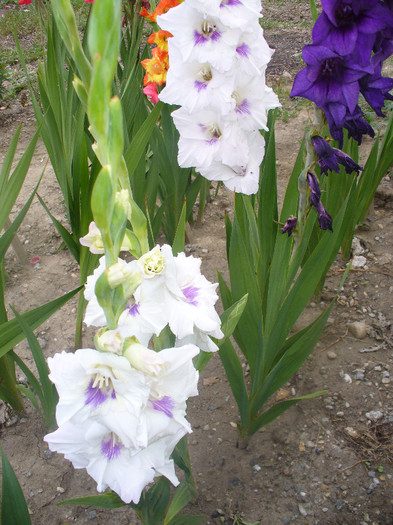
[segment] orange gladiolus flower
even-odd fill
[[[160,86],[165,83],[166,79],[167,71],[169,63],[168,54],[164,52],[158,48],[154,48],[152,52],[154,56],[150,59],[146,59],[141,62],[142,65],[146,71],[144,79],[144,86],[154,83]]]
[[[172,37],[172,35],[169,31],[160,30],[150,35],[148,39],[148,43],[151,44],[155,44],[163,51],[168,51],[168,41],[167,43],[168,38]]]
[[[153,22],[157,22],[157,16],[158,16],[165,13],[171,8],[176,6],[180,4],[183,0],[161,0],[158,5],[156,9],[151,13],[149,13],[145,7],[144,7],[140,13],[140,15],[148,19]]]

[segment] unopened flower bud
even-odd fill
[[[106,327],[100,329],[96,334],[94,338],[95,345],[98,351],[110,352],[116,354],[121,355],[122,353],[124,343],[124,339],[121,335],[117,330],[111,330]]]
[[[109,286],[113,289],[117,287],[126,283],[131,283],[134,288],[135,289],[141,281],[141,277],[139,272],[134,270],[130,269],[125,261],[120,261],[115,263],[106,269],[106,273]]]
[[[126,339],[125,348],[123,354],[134,368],[148,375],[157,376],[163,371],[166,366],[166,361],[156,352],[145,347],[139,343],[135,337]]]

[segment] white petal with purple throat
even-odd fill
[[[178,160],[180,167],[189,167],[196,166],[207,167],[211,165],[213,161],[222,162],[230,164],[243,164],[247,162],[248,154],[247,137],[244,131],[240,129],[235,123],[229,122],[225,117],[215,110],[211,109],[205,109],[194,113],[190,113],[186,110],[181,108],[172,113],[173,120],[180,134],[179,145]]]
[[[194,9],[185,2],[158,17],[157,22],[162,29],[170,32],[176,40],[178,47],[181,51],[184,61],[188,61],[195,60],[202,63],[208,62],[215,68],[220,71],[226,71],[230,69],[233,63],[235,54],[235,50],[241,34],[240,30],[228,28],[221,22],[219,17]]]
[[[170,67],[167,74],[167,82],[165,87],[158,97],[165,103],[172,104],[181,105],[190,112],[196,111],[210,106],[216,108],[217,111],[223,114],[228,113],[233,106],[231,96],[233,89],[233,76],[220,72],[212,67],[208,62],[202,63],[197,61],[183,62],[181,54],[177,46],[172,43],[173,39],[169,39]]]
[[[250,157],[245,165],[235,166],[231,166],[216,162],[207,168],[196,168],[201,174],[209,180],[222,181],[229,190],[246,194],[255,194],[258,190],[259,178],[259,167],[264,155],[264,148],[265,142],[259,131],[255,131],[250,134],[248,141],[249,143]]]

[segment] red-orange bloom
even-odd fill
[[[148,39],[148,43],[151,44],[155,44],[163,51],[167,51],[168,49],[168,41],[167,43],[168,38],[172,37],[172,35],[169,31],[160,30],[150,35]]]
[[[154,48],[152,52],[154,56],[150,59],[146,59],[141,62],[142,65],[146,71],[144,79],[144,86],[154,83],[160,86],[165,83],[166,79],[167,71],[169,63],[168,54],[162,51],[158,48]]]
[[[21,5],[28,5],[30,4],[32,0],[19,0],[18,4]]]
[[[150,14],[144,6],[142,10],[140,13],[140,15],[148,19],[153,22],[157,22],[157,16],[158,16],[165,13],[171,8],[176,6],[180,4],[183,0],[161,0],[158,5],[156,9],[151,13]]]

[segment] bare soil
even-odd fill
[[[190,401],[188,414],[194,431],[189,438],[191,458],[199,494],[194,504],[188,506],[187,512],[206,514],[206,524],[238,524],[257,523],[261,525],[300,524],[393,525],[393,405],[392,401],[393,363],[392,279],[393,243],[393,182],[389,172],[382,183],[364,225],[356,234],[367,263],[351,271],[321,340],[303,368],[277,395],[282,398],[327,389],[329,395],[295,406],[254,436],[247,449],[237,448],[237,409],[218,356],[214,356],[200,378],[200,395]],[[46,430],[36,412],[26,401],[26,413],[18,416],[2,405],[1,443],[16,473],[27,500],[33,525],[94,524],[118,525],[137,524],[138,520],[129,509],[106,510],[56,505],[63,499],[95,493],[95,482],[83,471],[76,471],[61,455],[51,454],[43,440]],[[26,253],[27,264],[21,264],[11,249],[6,256],[7,273],[6,302],[22,312],[49,301],[76,287],[79,282],[78,267],[69,251],[61,249],[61,239],[39,202],[35,200],[18,234]],[[271,84],[288,86],[300,66],[301,47],[310,40],[308,1],[289,0],[277,2],[265,1],[266,32],[266,38],[277,51],[268,74]],[[221,190],[218,196],[207,208],[202,224],[192,227],[189,251],[203,259],[203,273],[215,282],[217,269],[226,275],[224,213],[232,211],[231,192]],[[36,331],[46,357],[63,350],[73,351],[76,297]],[[278,154],[279,186],[282,193],[294,161],[308,114],[304,109],[287,122],[279,121],[276,132]],[[18,154],[19,159],[34,131],[34,121],[30,105],[17,101],[0,112],[0,152],[3,156],[19,121],[25,122]],[[322,311],[333,296],[345,265],[339,257],[330,272],[322,294],[310,304],[296,326],[300,328]],[[51,167],[47,166],[40,187],[40,194],[56,218],[67,224],[62,197]],[[44,145],[39,142],[28,176],[12,216],[17,213],[30,194],[46,164],[47,156]],[[347,328],[354,320],[366,324],[367,336],[363,339],[356,338]],[[33,367],[26,343],[22,341],[15,350]],[[32,266],[28,260],[40,256],[40,265]]]

